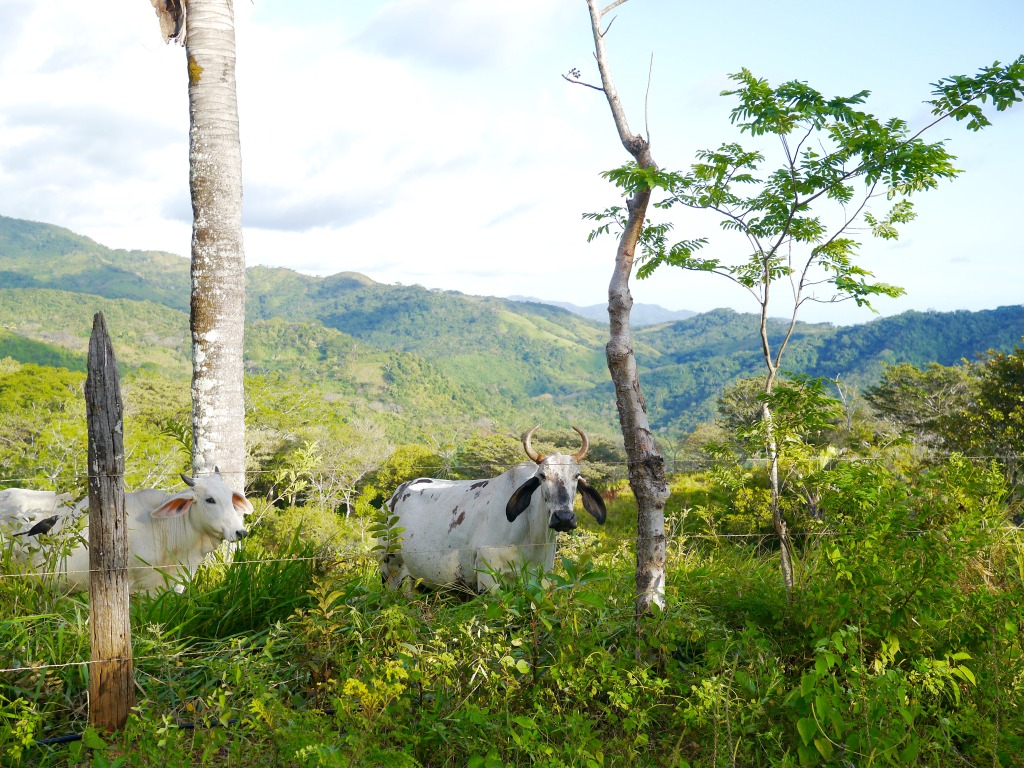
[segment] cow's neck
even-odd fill
[[[191,526],[185,516],[168,521],[174,524],[168,526],[165,530],[166,537],[164,550],[167,560],[159,565],[167,566],[182,564],[194,567],[198,565],[206,553],[213,551],[219,542],[206,533],[197,533]]]

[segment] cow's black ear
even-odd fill
[[[597,521],[600,524],[604,524],[606,519],[606,509],[604,501],[600,494],[581,477],[577,482],[577,488],[580,493],[584,507]]]
[[[535,476],[528,480],[513,493],[506,506],[506,516],[508,521],[512,522],[523,512],[527,509],[530,504],[532,494],[540,486],[540,479]]]

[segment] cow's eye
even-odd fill
[[[206,503],[211,504],[215,504],[216,502],[215,498],[211,497],[206,498]]]

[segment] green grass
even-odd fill
[[[125,730],[115,735],[88,734],[89,745],[23,746],[26,740],[85,730],[85,672],[78,665],[3,678],[0,694],[0,751],[9,765],[74,765],[89,751],[93,765],[232,766],[779,766],[818,765],[1020,765],[1024,664],[1018,623],[1024,577],[1024,549],[1018,532],[947,521],[966,544],[965,559],[985,568],[938,569],[927,586],[937,602],[884,630],[837,616],[842,596],[876,603],[893,590],[884,575],[909,566],[894,543],[877,550],[875,539],[852,528],[830,542],[848,552],[846,578],[834,555],[809,548],[801,552],[804,591],[787,600],[773,552],[678,534],[669,543],[667,607],[637,624],[633,614],[633,515],[628,495],[611,503],[607,527],[585,524],[564,542],[552,574],[517,573],[499,592],[474,598],[455,592],[391,593],[381,587],[364,521],[286,510],[225,564],[211,566],[183,593],[132,600],[138,707]],[[0,582],[0,648],[18,647],[22,662],[53,663],[83,659],[88,647],[84,599],[62,599]],[[317,528],[296,534],[298,518]],[[910,557],[918,544],[901,538]],[[860,551],[876,560],[854,563]]]

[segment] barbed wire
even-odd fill
[[[177,661],[184,658],[207,658],[215,656],[236,656],[245,650],[238,647],[220,649],[186,650],[148,656],[75,661],[6,667],[0,668],[0,673],[27,673],[115,662]],[[258,565],[276,563],[315,562],[327,562],[334,566],[343,564],[366,563],[372,558],[378,565],[384,550],[379,552],[360,550],[354,548],[342,553],[318,556],[260,558],[210,563],[206,567],[226,567],[236,565]],[[776,537],[774,533],[750,533],[734,534],[701,532],[697,533],[680,532],[675,534],[670,534],[668,538],[683,542],[691,540],[750,539],[770,540]],[[91,570],[87,571],[32,572],[0,574],[0,579],[23,578],[59,577],[64,575],[98,572]],[[445,553],[471,551],[479,551],[480,547],[468,548],[457,548],[400,550],[406,554]],[[847,537],[853,534],[835,531],[803,532],[791,532],[790,536],[811,537]],[[904,535],[944,534],[942,530],[924,529],[906,529],[898,533]],[[635,541],[635,536],[602,537],[601,542],[619,543]],[[548,547],[548,543],[515,545],[519,548],[538,547]],[[1024,533],[1010,525],[1005,525],[1007,530],[1020,534]],[[127,566],[128,569],[150,569],[154,566]],[[623,615],[632,614],[634,608],[623,609]]]
[[[415,555],[466,553],[515,549],[537,549],[552,546],[552,542],[531,542],[474,546],[470,547],[410,548],[404,546],[400,535],[381,544],[383,537],[366,542],[368,549],[351,548],[340,553],[333,552],[312,556],[262,558],[205,562],[200,567],[229,567],[235,565],[262,565],[280,563],[315,562],[326,563],[333,567],[368,562],[378,564],[388,552]],[[755,539],[765,541],[777,539],[777,534],[773,532],[735,533],[691,532],[668,532],[665,539],[672,543],[684,543],[691,540],[714,541],[720,540]],[[56,578],[108,572],[101,569],[44,570],[29,570],[13,573],[0,573],[0,580],[24,578]],[[815,539],[822,538],[848,538],[855,534],[838,531],[787,531],[789,538]],[[177,569],[189,570],[187,565],[141,565],[124,565],[126,571],[154,570],[166,574],[173,584],[178,574],[173,573]],[[636,534],[613,537],[594,534],[594,541],[607,545],[617,545],[636,542]],[[946,535],[941,529],[915,529],[896,530],[892,535],[907,536]],[[996,529],[1024,536],[1024,530],[1007,522]],[[27,562],[18,564],[30,566]]]
[[[247,469],[243,472],[219,470],[222,477],[244,475],[248,477],[298,473],[300,477],[312,477],[329,473],[344,474],[352,471],[352,467],[331,465],[305,470],[290,468]],[[436,464],[415,464],[403,465],[409,469],[451,474],[469,471],[494,471],[494,463],[480,463]],[[1017,461],[1024,460],[1024,454],[1012,453],[969,455],[953,451],[929,451],[929,456],[936,458],[951,458],[955,456],[970,461]],[[826,464],[878,463],[892,461],[892,457],[880,456],[839,455],[823,457]],[[72,479],[74,487],[84,481],[116,477],[116,475],[74,472],[69,474],[46,475],[45,480],[49,483],[59,479]],[[670,457],[666,460],[676,466],[688,463],[699,464],[706,468],[713,467],[721,463],[706,457],[688,458]],[[0,477],[0,484],[38,482],[45,478],[39,475]],[[727,462],[748,466],[759,466],[767,463],[767,459],[762,457],[750,457]],[[608,463],[585,460],[581,462],[573,462],[584,468]],[[169,476],[188,473],[180,470],[167,468],[164,473]],[[510,472],[513,467],[532,464],[527,459],[505,470]],[[570,462],[548,462],[553,466],[571,466]],[[364,472],[357,479],[362,479],[368,473]],[[203,474],[196,477],[207,477],[211,475]],[[432,478],[437,479],[457,479],[451,478]],[[126,471],[122,477],[130,474]],[[0,492],[6,489],[0,486]],[[625,464],[620,467],[625,471]]]
[[[94,659],[66,662],[39,664],[32,664],[24,666],[0,668],[0,673],[34,672],[55,669],[60,669],[118,662],[134,662],[162,661],[173,662],[187,657],[198,658],[207,658],[213,656],[236,656],[245,649],[235,647],[230,648],[198,650],[194,651],[182,651],[158,655],[122,657],[114,657],[102,659]]]

